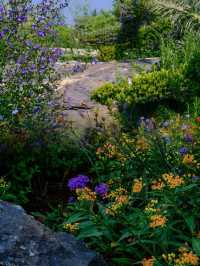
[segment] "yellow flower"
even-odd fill
[[[152,228],[160,227],[164,227],[167,221],[167,218],[165,216],[159,215],[154,215],[150,217],[150,222],[149,226]]]
[[[8,183],[5,181],[3,177],[1,178],[0,179],[0,189],[6,189],[8,187]]]
[[[108,194],[108,198],[111,198],[112,199],[117,197],[121,195],[127,195],[128,194],[127,190],[121,187],[117,188],[117,189],[113,191]]]
[[[196,234],[196,237],[199,238],[200,238],[200,232],[199,230]]]
[[[154,258],[149,258],[151,259],[144,259],[142,262],[142,266],[153,266],[154,264]]]
[[[143,188],[143,184],[142,179],[136,179],[134,182],[132,189],[132,192],[137,193],[141,192],[142,188]]]
[[[176,254],[175,253],[172,253],[168,254],[163,254],[162,256],[163,258],[167,263],[172,264],[175,258],[176,258]]]
[[[189,165],[197,162],[194,160],[194,156],[190,154],[186,154],[183,158],[183,164]]]
[[[67,224],[69,223],[65,223],[64,225],[63,223],[63,228],[68,231],[68,232],[73,233],[77,232],[79,229],[79,223],[69,224],[71,223]]]
[[[142,137],[136,141],[136,146],[137,150],[145,151],[145,150],[149,149],[149,145],[145,137]]]
[[[109,207],[106,210],[106,214],[114,216],[122,209],[122,207],[128,203],[128,195],[120,195],[115,198],[115,202]]]
[[[151,186],[152,190],[162,190],[164,186],[164,182],[160,179],[158,181],[154,180],[156,181],[153,181]]]
[[[184,249],[181,251],[180,251],[181,253],[179,257],[180,258],[175,259],[175,264],[176,266],[189,265],[195,265],[193,266],[199,265],[199,260],[198,256],[192,253],[192,251],[190,251],[190,252]]]
[[[76,198],[80,201],[82,200],[91,201],[95,201],[96,199],[96,193],[91,190],[90,188],[86,187],[82,189],[78,189],[77,188],[76,193],[78,196],[78,198]]]
[[[184,184],[184,182],[183,178],[179,176],[175,176],[172,174],[165,174],[164,173],[163,178],[167,183],[170,188],[176,188],[178,186],[182,186],[180,185]]]
[[[145,208],[145,212],[148,213],[154,213],[159,211],[159,209],[155,208],[155,206],[158,202],[158,200],[151,200],[147,205]]]

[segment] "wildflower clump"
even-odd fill
[[[191,251],[187,250],[187,248],[183,247],[178,250],[178,254],[173,253],[167,254],[163,254],[162,256],[165,261],[166,262],[171,265],[180,266],[195,266],[199,265],[199,260],[198,256]]]
[[[153,258],[146,259],[146,257],[142,262],[142,266],[154,266],[154,263],[155,259]]]
[[[106,208],[106,214],[113,216],[114,216],[119,213],[122,208],[128,203],[128,193],[125,189],[120,187],[120,188],[117,189],[109,194],[108,197],[109,198],[112,200],[114,200],[108,208]]]
[[[164,227],[166,225],[167,219],[166,217],[159,214],[154,214],[156,215],[152,215],[150,218],[150,222],[149,226],[152,228],[160,227]]]
[[[189,154],[185,154],[183,158],[183,164],[187,165],[191,165],[197,162],[196,161],[195,159],[194,161],[194,155]]]
[[[95,201],[96,199],[96,193],[91,190],[90,188],[86,187],[84,188],[82,188],[76,189],[77,199],[80,201]]]
[[[163,189],[165,185],[163,181],[160,179],[158,181],[156,180],[153,181],[151,185],[151,189],[154,190],[162,190]]]
[[[184,179],[181,177],[177,175],[177,176],[174,175],[170,173],[171,174],[165,174],[164,173],[163,178],[166,182],[169,187],[173,189],[174,188],[175,188],[184,184]]]
[[[141,178],[140,179],[136,179],[133,184],[132,188],[132,192],[134,193],[138,193],[142,191],[143,186],[143,182]]]
[[[138,138],[138,140],[136,142],[136,148],[138,151],[142,151],[142,152],[147,150],[151,147],[150,146],[146,138],[144,137],[140,137],[142,138]]]
[[[63,225],[63,229],[64,229],[71,233],[76,233],[79,229],[79,223],[73,223],[75,224],[68,223],[64,223]]]

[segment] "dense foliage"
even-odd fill
[[[178,266],[200,265],[200,114],[200,38],[198,33],[199,21],[199,8],[198,1],[155,1],[115,0],[112,12],[103,12],[80,16],[76,20],[75,27],[68,27],[62,23],[61,9],[67,5],[66,1],[41,0],[38,5],[26,0],[15,1],[11,0],[0,3],[0,198],[6,200],[21,204],[39,220],[55,230],[67,231],[86,242],[89,247],[101,253],[109,265]],[[103,61],[126,58],[130,60],[139,56],[160,56],[159,63],[147,71],[137,71],[132,78],[118,78],[117,82],[106,84],[93,93],[92,99],[108,106],[115,122],[108,127],[103,119],[98,122],[98,113],[94,113],[96,126],[81,139],[77,139],[77,133],[71,124],[67,124],[62,110],[56,110],[55,88],[57,79],[54,69],[55,64],[62,54],[61,50],[57,46],[68,48],[80,47],[85,48],[85,63],[93,59],[95,64],[99,64],[89,53],[91,45],[100,51],[99,59]],[[60,60],[78,59],[83,60],[81,56],[65,54]]]

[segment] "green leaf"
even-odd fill
[[[195,252],[199,257],[200,255],[200,239],[194,238],[192,238],[192,247]]]
[[[186,216],[188,217],[184,217],[186,223],[188,227],[192,234],[195,230],[195,217],[193,216]]]
[[[86,216],[82,216],[84,215],[81,213],[76,213],[72,215],[69,215],[71,216],[67,219],[66,223],[70,223],[68,224],[78,222],[86,219]]]
[[[195,184],[191,184],[189,185],[184,187],[178,188],[175,189],[175,193],[184,192],[188,191],[192,189],[198,185]]]
[[[113,258],[112,261],[117,264],[121,266],[122,265],[131,265],[131,260],[127,258]]]
[[[95,227],[91,227],[89,228],[85,228],[82,230],[81,231],[79,235],[78,234],[78,239],[83,239],[93,237],[98,237],[103,235],[103,232],[99,232]]]

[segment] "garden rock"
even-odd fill
[[[11,204],[6,202],[0,201],[0,265],[3,266],[105,266],[105,263],[99,255],[89,250],[81,241],[77,241],[74,237],[66,233],[54,233],[32,217],[26,214],[24,210],[19,206]]]
[[[96,88],[101,86],[108,82],[116,83],[118,77],[124,77],[130,78],[136,73],[142,69],[149,71],[155,63],[159,62],[159,58],[148,58],[144,60],[138,60],[134,63],[139,67],[133,67],[133,64],[130,62],[118,62],[114,61],[110,62],[99,62],[96,64],[90,64],[86,67],[84,71],[80,73],[76,73],[72,76],[68,76],[61,80],[57,88],[56,93],[61,100],[60,106],[61,105],[63,110],[62,115],[65,121],[71,122],[73,126],[81,132],[85,132],[85,129],[92,128],[96,127],[96,117],[97,113],[100,121],[103,119],[105,125],[110,125],[113,121],[110,115],[107,107],[99,104],[91,100],[91,94]],[[67,66],[63,65],[60,69],[62,69],[62,75],[66,70],[66,76],[69,69]],[[59,73],[59,67],[58,70]]]

